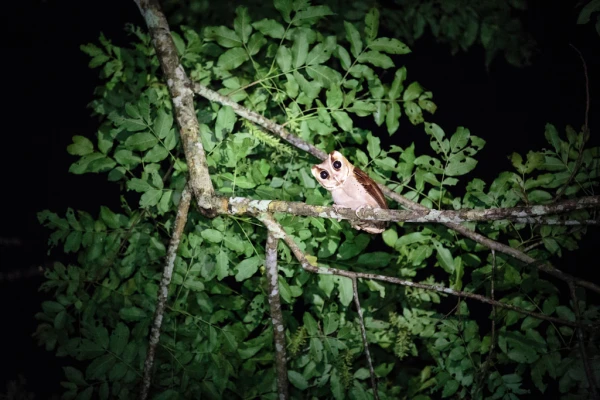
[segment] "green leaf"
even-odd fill
[[[308,38],[306,30],[300,30],[294,34],[294,42],[291,51],[293,63],[294,68],[298,68],[305,64],[308,53]]]
[[[129,339],[129,329],[126,325],[121,322],[117,323],[117,324],[110,337],[109,350],[116,355],[119,356],[121,355],[127,344]]]
[[[380,14],[378,8],[371,8],[365,17],[365,26],[364,30],[366,42],[371,43],[377,36],[379,28],[379,20]]]
[[[297,12],[292,22],[296,25],[305,24],[305,23],[312,24],[316,23],[320,19],[325,16],[333,15],[333,13],[328,6],[324,5],[318,6],[312,6],[308,7],[304,10]]]
[[[236,33],[241,39],[243,44],[247,43],[251,33],[252,33],[252,28],[250,16],[246,7],[242,6],[236,7],[236,17],[234,20],[234,29]]]
[[[403,96],[403,100],[406,102],[407,101],[411,101],[417,99],[423,91],[423,89],[419,83],[417,82],[413,82],[408,86],[404,92]]]
[[[456,393],[459,387],[459,382],[453,379],[446,381],[442,393],[442,397],[444,398],[449,397]]]
[[[360,34],[353,24],[344,20],[344,26],[347,40],[351,43],[351,52],[354,57],[358,57],[362,51],[362,47],[363,45],[360,36]]]
[[[259,53],[260,49],[265,45],[268,43],[263,34],[259,32],[256,32],[251,36],[247,46],[247,50],[250,57],[254,56]]]
[[[242,261],[234,268],[237,272],[235,276],[236,281],[242,281],[247,279],[256,273],[261,262],[260,258],[257,256],[253,256]]]
[[[95,359],[90,363],[86,369],[86,378],[93,380],[102,380],[105,376],[108,371],[112,368],[116,361],[112,354],[106,354]]]
[[[288,378],[291,384],[297,388],[297,389],[304,390],[308,388],[308,382],[300,373],[293,370],[288,370]]]
[[[162,109],[157,112],[157,116],[154,121],[154,125],[153,127],[154,133],[158,138],[163,139],[167,136],[173,125],[173,117],[171,113],[168,113]]]
[[[76,135],[72,137],[73,143],[67,147],[67,152],[72,155],[77,155],[82,156],[90,154],[94,151],[94,147],[91,141],[85,137]]]
[[[203,282],[198,280],[194,277],[189,277],[184,281],[183,286],[188,289],[197,292],[204,291],[205,287]]]
[[[390,57],[382,53],[375,51],[365,51],[358,57],[358,61],[362,63],[369,63],[375,66],[386,69],[394,67],[394,63]]]
[[[377,158],[377,157],[381,152],[381,145],[379,137],[373,136],[370,132],[367,136],[368,146],[367,144],[367,149],[370,157],[373,159]]]
[[[141,207],[145,208],[157,205],[162,195],[163,191],[160,189],[154,189],[154,188],[147,191],[141,196],[140,203],[139,203]]]
[[[219,109],[217,114],[217,118],[215,124],[215,134],[218,139],[221,140],[224,138],[225,134],[232,132],[237,118],[233,109],[229,106],[224,106]]]
[[[126,321],[140,321],[146,318],[146,312],[141,309],[137,307],[133,306],[131,307],[125,307],[121,309],[120,308],[119,314],[122,319]]]
[[[118,163],[127,167],[132,168],[138,165],[143,160],[138,156],[133,154],[131,150],[120,149],[115,152],[114,157],[117,162]]]
[[[338,329],[339,325],[339,316],[336,314],[330,313],[332,314],[329,314],[325,315],[323,323],[323,331],[325,335],[329,335],[336,331]]]
[[[336,277],[339,293],[339,299],[342,305],[347,306],[352,302],[353,296],[352,279],[345,277]]]
[[[281,71],[286,72],[290,71],[292,68],[292,52],[288,47],[284,46],[280,46],[277,52],[276,59],[278,65]]]
[[[388,229],[382,233],[382,237],[386,245],[390,247],[394,247],[395,244],[398,239],[398,235],[396,231],[393,229]]]
[[[359,256],[357,260],[357,264],[364,266],[368,268],[382,268],[388,266],[393,256],[389,253],[385,252],[375,252],[371,253],[364,253]]]
[[[575,315],[571,309],[565,306],[557,306],[556,308],[556,312],[559,318],[574,322],[575,321],[576,321]]]
[[[400,106],[397,102],[390,102],[386,111],[386,126],[389,134],[391,135],[397,131],[399,127],[399,120],[401,115],[401,111]]]
[[[143,161],[148,163],[159,162],[165,159],[169,154],[168,152],[162,145],[158,144],[152,148],[144,155],[143,160]]]
[[[266,19],[266,18],[259,21],[253,23],[252,26],[263,34],[263,35],[273,37],[271,38],[279,39],[283,38],[285,30],[283,26],[276,21],[272,19]]]
[[[249,57],[248,54],[244,48],[236,47],[228,50],[220,56],[217,62],[217,65],[225,70],[229,70],[237,68],[250,58]]]
[[[157,144],[158,140],[154,135],[148,132],[139,132],[128,137],[125,142],[125,146],[132,150],[140,151],[144,151],[149,149],[153,147]]]
[[[229,275],[229,262],[228,253],[225,251],[221,251],[217,254],[216,258],[217,278],[220,282],[223,278]]]
[[[83,376],[83,373],[79,370],[73,367],[68,366],[63,368],[66,377],[69,381],[74,383],[79,386],[86,386],[88,385]]]
[[[319,83],[322,86],[326,88],[339,84],[341,81],[341,75],[336,71],[331,68],[324,65],[314,65],[306,67],[306,71],[309,76]]]
[[[385,52],[391,54],[407,54],[411,52],[410,48],[405,44],[397,39],[389,38],[378,38],[368,45],[369,48],[375,51],[380,51]]]
[[[321,64],[327,61],[331,56],[331,51],[324,43],[319,43],[313,47],[308,54],[306,58],[306,65],[314,65]]]
[[[450,251],[437,241],[433,242],[437,252],[437,259],[441,267],[449,274],[453,273],[455,268],[454,264],[454,260]]]
[[[138,178],[133,178],[127,182],[127,185],[128,189],[133,190],[137,192],[145,192],[154,188],[147,182]]]
[[[117,362],[110,370],[108,374],[108,379],[113,382],[120,380],[125,376],[129,369],[127,365],[121,362]]]
[[[243,44],[241,39],[236,32],[224,26],[217,27],[210,27],[205,30],[205,36],[207,39],[216,40],[219,45],[224,47],[229,48],[241,47]]]
[[[274,0],[273,4],[276,9],[280,12],[285,22],[290,23],[291,21],[290,16],[293,9],[292,5],[292,1],[288,0]]]
[[[352,120],[346,112],[342,111],[333,111],[331,114],[339,126],[342,130],[347,132],[351,132],[353,128],[353,122]]]
[[[220,243],[223,239],[223,234],[219,231],[215,229],[205,229],[200,232],[202,238],[203,238],[213,243]]]

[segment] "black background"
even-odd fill
[[[81,44],[96,42],[100,32],[120,46],[134,40],[124,35],[123,27],[126,22],[145,26],[133,1],[105,0],[98,2],[91,1],[23,0],[5,4],[2,28],[2,61],[3,81],[1,162],[2,190],[2,217],[0,225],[0,292],[2,340],[0,347],[0,393],[4,393],[4,381],[15,380],[20,373],[27,379],[27,388],[43,399],[60,392],[63,360],[37,346],[32,335],[36,325],[34,317],[46,295],[36,291],[43,279],[34,267],[53,261],[46,248],[47,233],[37,222],[36,213],[46,208],[63,215],[67,207],[86,210],[96,215],[100,204],[116,208],[119,203],[119,188],[107,183],[104,175],[73,176],[66,171],[75,158],[67,154],[66,149],[73,135],[93,136],[98,125],[86,106],[92,99],[94,87],[100,84],[97,71],[87,67],[90,58],[78,49]],[[448,48],[428,38],[419,41],[406,60],[410,80],[417,80],[425,87],[433,91],[438,110],[433,118],[449,135],[458,126],[465,126],[488,142],[480,156],[476,175],[486,180],[511,167],[507,157],[513,150],[525,155],[527,151],[548,147],[543,136],[545,123],[552,122],[562,133],[567,123],[579,129],[583,123],[585,104],[585,85],[581,60],[568,44],[576,45],[586,59],[591,85],[591,145],[599,145],[597,108],[600,56],[600,40],[592,25],[577,26],[572,2],[533,2],[526,16],[527,29],[534,34],[540,48],[532,66],[519,69],[507,65],[501,55],[493,62],[489,71],[484,68],[484,51],[477,45],[467,53],[451,56]],[[563,258],[561,268],[575,275],[591,278],[594,262],[592,249],[599,244],[598,228],[594,228],[581,245],[582,249]],[[402,133],[408,122],[403,120],[399,131],[388,142],[406,146],[413,140]],[[418,146],[417,152],[426,150]]]

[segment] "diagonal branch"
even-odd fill
[[[214,191],[208,170],[204,149],[199,137],[199,124],[195,113],[193,92],[190,88],[192,84],[179,60],[167,21],[157,0],[134,0],[146,22],[156,53],[164,74],[170,94],[183,145],[185,156],[189,170],[190,187],[201,208],[206,215],[212,215],[208,207],[200,202],[203,195],[213,196]]]
[[[265,266],[269,291],[268,298],[272,321],[274,345],[275,349],[275,363],[277,379],[278,395],[278,400],[285,400],[289,398],[288,393],[288,380],[286,362],[286,353],[285,330],[281,308],[278,279],[279,278],[277,260],[277,248],[279,241],[270,231],[266,243]]]
[[[459,291],[439,285],[423,284],[388,276],[376,274],[349,271],[326,267],[312,265],[308,260],[301,249],[295,242],[292,236],[286,233],[284,229],[274,217],[268,213],[264,212],[256,216],[267,228],[271,233],[285,242],[301,265],[302,268],[313,273],[342,276],[354,279],[354,278],[369,279],[386,282],[393,284],[443,293],[454,296],[472,299],[504,309],[513,311],[539,319],[573,327],[580,327],[584,329],[597,329],[594,325],[579,323],[526,310],[516,306],[491,299],[485,296],[469,292]]]
[[[294,135],[284,128],[258,113],[254,112],[226,97],[194,81],[193,88],[196,93],[212,101],[216,101],[223,105],[231,106],[235,113],[242,117],[251,121],[266,130],[272,132],[296,147],[311,154],[320,160],[324,160],[328,156],[325,152],[311,144]],[[572,282],[577,285],[600,293],[600,286],[584,280],[574,277],[559,270],[550,264],[539,261],[519,250],[488,238],[460,224],[452,222],[442,222],[443,225],[478,243],[498,252],[511,256],[527,264],[531,264],[540,270],[566,282]],[[404,197],[383,185],[379,184],[384,194],[404,207],[412,211],[427,212],[428,208]]]
[[[151,328],[148,348],[144,365],[144,371],[141,389],[139,399],[144,400],[148,397],[149,390],[151,385],[152,371],[156,348],[159,342],[161,325],[168,296],[168,292],[173,272],[177,251],[186,222],[191,201],[191,194],[188,185],[184,189],[178,206],[173,233],[169,245],[167,252],[165,265],[158,292],[158,297],[153,322]]]

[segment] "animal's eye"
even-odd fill
[[[326,179],[329,177],[329,173],[326,171],[321,171],[320,174],[321,179],[325,180]]]
[[[337,170],[339,170],[342,166],[342,165],[341,161],[337,160],[333,162],[333,167]]]

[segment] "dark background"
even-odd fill
[[[34,317],[46,295],[37,291],[43,279],[37,267],[51,262],[59,253],[47,255],[47,233],[37,222],[36,213],[46,208],[63,215],[68,206],[96,214],[100,204],[116,207],[119,203],[119,188],[106,182],[105,175],[88,174],[81,176],[68,174],[68,167],[76,159],[65,152],[73,134],[93,137],[98,125],[86,106],[92,99],[94,87],[100,84],[97,71],[87,68],[89,58],[78,49],[81,44],[96,42],[101,31],[116,44],[124,45],[133,40],[125,36],[123,28],[126,22],[145,26],[133,1],[106,0],[99,2],[64,0],[24,0],[6,3],[2,25],[2,62],[4,95],[1,151],[2,193],[2,216],[0,226],[0,292],[2,339],[0,346],[0,393],[4,393],[5,382],[25,376],[27,389],[43,399],[60,392],[63,360],[37,346],[32,335],[36,326]],[[501,171],[512,169],[507,157],[513,150],[525,155],[527,151],[548,147],[543,136],[545,123],[552,122],[562,134],[567,123],[579,129],[583,123],[585,104],[585,84],[581,60],[568,43],[575,45],[586,59],[591,86],[591,145],[599,145],[597,126],[597,100],[599,93],[600,40],[592,25],[577,26],[573,2],[532,2],[525,23],[540,45],[532,66],[519,69],[508,65],[500,55],[486,72],[483,49],[476,45],[467,53],[451,56],[448,47],[436,44],[433,38],[425,38],[413,46],[413,54],[405,58],[410,80],[417,80],[425,87],[433,91],[438,110],[433,118],[449,135],[458,126],[465,126],[488,142],[480,156],[477,176],[487,180]],[[591,250],[600,243],[596,227],[581,244],[581,249],[563,258],[561,267],[570,273],[589,278],[599,259]],[[393,138],[403,147],[412,141],[401,133],[408,122],[403,119],[400,130]]]

